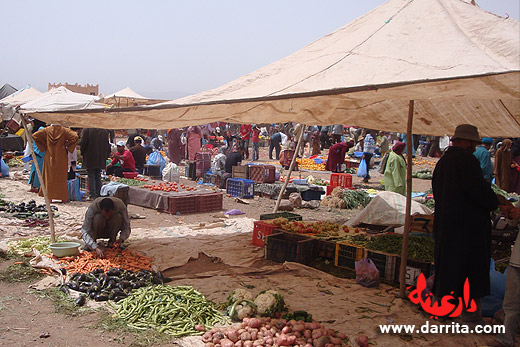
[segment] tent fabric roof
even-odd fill
[[[100,105],[95,105],[94,103],[99,97],[73,92],[62,86],[60,86],[42,94],[38,97],[22,105],[21,108],[22,112],[33,112],[37,111],[50,112],[62,110],[79,110],[99,108],[104,108]]]
[[[59,119],[63,125],[85,126],[94,122],[100,127],[113,128],[117,127],[166,128],[222,121],[243,123],[282,122],[300,122],[306,124],[344,124],[398,132],[402,132],[406,124],[409,100],[416,100],[413,132],[419,134],[443,135],[452,133],[457,124],[466,122],[476,125],[484,136],[518,136],[520,130],[520,26],[518,21],[497,16],[461,0],[391,0],[372,11],[287,57],[215,89],[154,106],[112,110],[103,114],[90,113],[44,114],[36,116],[46,121]]]
[[[18,90],[12,86],[11,85],[6,83],[0,89],[0,100],[16,92]]]
[[[150,99],[139,94],[134,91],[129,87],[125,88],[112,94],[105,96],[104,99],[108,99],[113,97],[117,97],[135,99]]]
[[[16,106],[26,103],[40,96],[43,93],[29,85],[22,89],[17,92],[10,95],[0,100],[0,104]]]

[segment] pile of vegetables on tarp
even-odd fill
[[[366,231],[366,229],[354,227],[350,227],[331,222],[325,221],[312,222],[310,221],[290,221],[285,218],[280,217],[272,220],[264,221],[264,222],[275,225],[278,228],[285,231],[301,234],[321,239],[326,239],[332,241],[343,241],[348,240],[348,235],[354,235]]]
[[[116,182],[122,184],[130,186],[140,186],[145,185],[147,180],[137,178],[135,179],[125,178],[121,178],[116,181]]]
[[[8,202],[4,200],[0,200],[0,212],[5,212],[11,215],[8,216],[21,219],[35,219],[39,220],[48,218],[48,214],[45,204],[37,205],[35,200],[31,200],[27,203],[23,202],[16,204],[12,202]],[[51,211],[58,211],[57,207],[51,204]]]
[[[123,250],[119,248],[108,248],[105,253],[105,258],[101,259],[96,256],[95,252],[82,251],[78,256],[57,258],[64,268],[72,272],[87,273],[97,269],[101,269],[105,272],[109,271],[112,268],[119,268],[132,271],[147,270],[152,270],[152,258],[147,257],[131,250],[127,248]]]
[[[164,279],[160,271],[156,273],[148,270],[143,270],[136,272],[122,269],[112,268],[106,273],[101,269],[97,269],[87,273],[83,273],[75,272],[71,274],[69,279],[61,290],[67,293],[69,289],[83,293],[75,303],[81,306],[84,304],[87,298],[97,301],[103,301],[112,300],[116,302],[126,298],[133,290],[153,285],[164,284]],[[63,268],[59,270],[65,275],[67,271]]]
[[[290,346],[313,347],[324,347],[329,346],[333,347],[345,345],[348,343],[346,334],[338,332],[332,329],[326,329],[321,324],[293,320],[279,319],[268,317],[260,318],[243,318],[241,325],[225,328],[213,329],[205,333],[202,338],[207,347],[242,347],[265,346]],[[358,345],[363,346],[368,346],[368,339],[362,334],[358,339]]]
[[[9,241],[7,244],[8,247],[11,252],[21,255],[33,256],[33,249],[35,249],[42,254],[48,254],[51,252],[49,246],[52,242],[50,236],[35,236],[35,237]],[[57,237],[56,242],[65,242],[66,240],[58,238]]]
[[[273,290],[266,290],[261,292],[254,298],[253,293],[241,288],[237,288],[228,297],[227,304],[227,313],[234,321],[239,321],[247,317],[252,317],[257,314],[261,316],[281,317],[281,315],[286,309],[283,295]]]
[[[372,198],[365,190],[357,190],[347,189],[340,187],[336,187],[331,193],[331,195],[324,198],[321,203],[322,205],[335,208],[348,209],[352,209],[363,208],[367,206],[370,202]]]
[[[113,306],[117,317],[126,322],[129,327],[139,330],[146,330],[151,328],[163,333],[177,337],[203,334],[207,327],[212,327],[217,324],[229,324],[229,319],[221,314],[216,308],[214,303],[208,300],[191,286],[181,286],[173,287],[161,285],[140,288],[131,292],[127,297],[119,301]]]
[[[432,171],[429,169],[422,169],[415,171],[412,173],[412,177],[421,179],[430,180],[432,179],[433,175]]]
[[[349,237],[349,242],[356,245],[362,246],[370,250],[383,252],[391,254],[401,254],[402,246],[402,235],[391,233],[376,235],[371,236],[361,235]],[[435,243],[434,239],[428,236],[420,236],[410,235],[408,245],[408,258],[426,262],[433,262]]]

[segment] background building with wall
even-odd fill
[[[73,84],[64,83],[59,82],[61,83],[49,83],[48,86],[48,90],[62,86],[73,92],[96,96],[99,95],[99,84],[95,85],[86,84],[85,86],[77,84],[79,83]]]

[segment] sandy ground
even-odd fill
[[[217,303],[223,301],[229,292],[239,287],[241,282],[253,285],[255,293],[263,289],[276,288],[285,294],[287,303],[291,309],[305,308],[312,312],[317,320],[327,321],[329,326],[344,331],[354,339],[359,333],[366,333],[376,346],[447,346],[454,345],[481,346],[490,340],[491,336],[442,336],[413,334],[413,336],[383,336],[377,332],[378,324],[392,323],[413,324],[423,324],[428,318],[409,302],[395,299],[395,288],[383,285],[378,289],[366,289],[356,284],[354,280],[341,279],[311,268],[295,265],[283,265],[260,259],[246,267],[235,267],[201,253],[182,266],[169,269],[166,274],[174,279],[173,285],[192,285]],[[131,334],[109,333],[96,326],[103,314],[97,311],[91,311],[72,316],[57,313],[51,302],[28,288],[28,283],[12,284],[0,283],[0,345],[25,345],[74,346],[87,344],[95,346],[127,345],[141,343],[138,337]],[[163,228],[189,224],[211,223],[223,218],[222,213],[195,214],[175,216],[131,205],[128,212],[142,216],[146,219],[132,219],[132,228],[136,230],[134,237],[139,238],[139,230],[150,232]],[[57,234],[78,234],[88,202],[73,202],[65,204],[58,204],[60,217],[56,219]],[[272,212],[275,200],[260,198],[250,199],[248,205],[238,203],[227,195],[224,199],[224,210],[235,208],[242,210],[246,214],[235,218],[259,218],[260,214]],[[0,178],[0,191],[8,200],[16,202],[27,201],[34,197],[38,204],[43,203],[43,199],[30,192],[26,182]],[[0,240],[16,237],[47,234],[47,228],[24,228],[17,226],[13,220],[0,217]],[[331,210],[321,207],[315,210],[297,210],[307,220],[328,220],[344,222],[357,211]],[[414,191],[424,191],[430,188],[430,181],[414,180]],[[370,186],[377,187],[382,177],[374,169]],[[242,234],[235,237],[249,245],[251,234]],[[329,179],[330,173],[313,173],[315,177]],[[50,332],[50,337],[45,339],[39,337],[42,332]],[[9,265],[11,261],[2,261],[0,269]],[[354,177],[354,184],[359,184],[361,179]],[[186,184],[195,186],[194,182],[182,180]],[[267,157],[264,148],[260,157]],[[302,177],[306,177],[309,173],[302,171]],[[172,252],[183,251],[173,247]],[[226,248],[226,241],[221,246]],[[292,176],[299,176],[298,172]]]

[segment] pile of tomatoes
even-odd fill
[[[179,192],[181,190],[191,191],[195,191],[198,190],[194,187],[190,187],[186,186],[183,183],[179,184],[176,182],[161,182],[155,185],[156,181],[152,181],[153,185],[144,185],[140,187],[144,189],[148,189],[151,191],[175,192]]]

